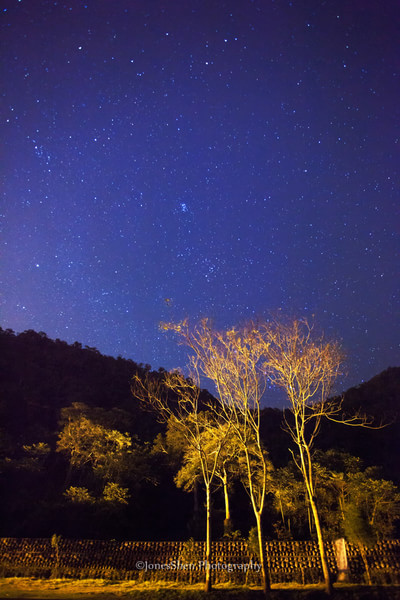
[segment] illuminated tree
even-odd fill
[[[206,493],[206,570],[205,591],[209,592],[211,588],[211,489],[216,473],[219,456],[227,433],[221,430],[219,435],[211,446],[207,442],[207,437],[204,433],[215,427],[215,422],[206,411],[202,410],[199,400],[200,389],[193,379],[187,379],[178,371],[163,372],[159,378],[147,375],[145,379],[135,376],[132,382],[132,394],[158,413],[160,420],[165,422],[174,421],[176,428],[184,438],[200,465],[201,476],[205,486]]]
[[[168,465],[169,469],[177,474],[174,478],[177,487],[193,493],[193,514],[190,523],[190,529],[196,532],[197,537],[202,529],[202,523],[200,514],[199,497],[199,488],[202,480],[202,476],[200,463],[197,457],[197,451],[193,450],[191,445],[189,445],[176,422],[175,418],[171,416],[168,420],[165,433],[159,433],[154,440],[152,451],[153,456],[161,455],[164,464]],[[192,477],[191,472],[187,478],[178,479],[179,470],[184,469],[183,465],[185,453],[191,454],[194,453],[196,457],[196,476]]]
[[[240,477],[240,469],[241,447],[240,443],[233,429],[231,429],[230,424],[226,423],[223,426],[227,432],[224,445],[221,451],[217,468],[216,474],[222,486],[224,497],[225,514],[224,525],[224,535],[228,536],[232,534],[233,529],[232,524],[230,506],[230,487],[232,480]]]
[[[64,495],[70,502],[78,504],[94,504],[96,501],[92,495],[87,488],[79,486],[70,486],[64,493]]]
[[[121,465],[126,454],[130,450],[132,443],[130,436],[113,429],[109,429],[93,421],[83,414],[78,414],[77,416],[68,420],[59,434],[56,451],[68,455],[71,467],[81,468],[89,465],[97,474],[106,479],[118,476],[121,470]]]
[[[103,492],[103,501],[113,506],[123,505],[127,505],[129,497],[128,489],[119,485],[118,483],[114,482],[108,482],[105,486]]]
[[[370,467],[362,471],[350,474],[347,478],[346,485],[348,500],[361,510],[363,515],[374,538],[381,540],[389,538],[393,535],[395,521],[400,518],[400,494],[398,489],[392,481],[386,480],[379,477],[378,469],[374,467]]]
[[[210,424],[202,433],[202,444],[206,451],[206,455],[213,458],[215,450],[219,449],[218,460],[215,471],[215,478],[223,490],[225,510],[224,529],[224,534],[228,535],[232,531],[229,490],[232,478],[239,476],[239,466],[240,446],[236,437],[230,429],[229,425],[225,423],[220,424],[216,423],[214,425]],[[188,491],[194,490],[197,482],[202,479],[202,469],[199,454],[193,446],[189,444],[184,452],[183,457],[183,463],[175,478],[176,485]],[[224,437],[224,443],[221,449],[219,448],[221,435]]]
[[[285,414],[285,427],[295,444],[298,452],[293,458],[302,475],[314,520],[327,593],[332,592],[332,583],[324,543],[316,495],[315,469],[313,464],[312,449],[316,438],[320,430],[321,421],[324,417],[350,425],[368,425],[367,419],[359,414],[349,418],[341,418],[341,398],[328,399],[332,386],[340,371],[343,359],[342,351],[336,342],[330,342],[316,336],[312,326],[305,320],[295,320],[287,324],[281,322],[265,323],[259,328],[264,345],[265,368],[268,372],[270,380],[273,384],[283,389],[289,402],[289,415]]]
[[[261,366],[263,355],[263,346],[260,342],[258,333],[251,324],[238,330],[233,329],[221,332],[214,330],[208,320],[204,318],[197,327],[190,328],[187,320],[176,324],[172,323],[162,324],[163,329],[175,332],[179,338],[191,351],[190,361],[193,372],[200,373],[214,383],[218,396],[218,404],[211,407],[215,412],[232,430],[239,444],[245,467],[247,489],[257,524],[259,551],[264,591],[265,595],[270,587],[269,573],[266,568],[265,551],[262,529],[262,515],[269,483],[269,473],[271,466],[260,436],[260,420],[261,414],[260,403],[266,387],[266,375]]]
[[[62,421],[64,425],[59,434],[56,451],[68,456],[70,470],[68,479],[73,468],[88,475],[93,474],[102,484],[103,490],[101,494],[96,497],[84,486],[69,486],[64,495],[71,503],[91,505],[99,504],[112,509],[118,508],[128,504],[129,495],[128,488],[120,486],[123,480],[134,478],[136,483],[142,479],[152,479],[146,472],[146,466],[141,455],[141,449],[134,445],[130,436],[92,420],[97,411],[80,403],[75,403],[71,406],[62,409]],[[106,417],[105,411],[98,409],[98,416]]]
[[[365,548],[374,544],[376,539],[365,515],[361,508],[353,502],[348,502],[345,506],[343,516],[343,527],[346,539],[351,543],[357,545],[359,549],[364,564],[367,583],[372,586],[371,576]]]
[[[277,469],[272,473],[271,487],[273,495],[273,505],[275,509],[279,514],[281,519],[281,526],[276,526],[277,532],[282,537],[292,537],[293,524],[303,518],[304,514],[304,493],[302,481],[298,481],[291,465],[289,466]]]

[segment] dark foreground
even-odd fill
[[[263,600],[264,596],[259,588],[241,586],[237,587],[230,587],[219,585],[209,594],[205,594],[199,585],[179,587],[175,585],[157,585],[146,583],[138,584],[130,581],[118,582],[113,582],[102,580],[44,580],[29,578],[5,578],[0,580],[0,598],[6,598],[14,600],[25,600],[30,598],[37,600],[78,600],[92,598],[96,600],[194,600],[202,599],[206,600]],[[334,593],[330,598],[334,600],[400,600],[400,586],[379,586],[345,585],[336,586]],[[270,600],[324,600],[328,598],[321,587],[316,585],[300,587],[290,586],[274,586],[269,595]]]

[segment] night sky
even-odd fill
[[[400,362],[399,271],[400,6],[397,0],[230,0],[89,0],[83,1],[3,0],[1,38],[2,118],[2,326],[20,332],[27,329],[46,332],[49,337],[96,346],[102,353],[151,364],[153,369],[184,366],[186,351],[158,329],[159,321],[211,317],[220,328],[277,310],[297,316],[314,316],[327,334],[340,339],[347,353],[348,376],[338,384],[344,388],[355,385]]]

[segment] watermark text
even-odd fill
[[[172,561],[165,563],[151,562],[138,560],[136,563],[136,569],[143,571],[195,571],[204,571],[209,570],[213,571],[242,572],[252,571],[259,572],[262,566],[258,563],[251,561],[247,563],[227,563],[221,562],[211,563],[207,561],[199,561],[191,563],[176,561]]]

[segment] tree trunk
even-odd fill
[[[199,509],[198,488],[198,483],[199,482],[195,481],[193,489],[193,507],[194,519],[197,520],[199,519],[200,509]]]
[[[362,543],[358,544],[361,556],[364,564],[366,575],[367,582],[370,587],[372,584],[371,576],[367,558],[364,546]]]
[[[228,486],[227,481],[224,481],[223,486],[224,490],[225,510],[225,520],[230,521],[230,508],[229,501]]]
[[[310,507],[308,505],[307,510],[308,522],[309,530],[309,534],[312,539],[313,532],[312,531],[312,520],[310,511]]]
[[[281,497],[279,497],[279,502],[280,510],[281,514],[282,522],[285,528],[285,520],[283,506]]]
[[[259,557],[261,568],[262,582],[264,595],[267,597],[270,589],[270,582],[269,571],[266,567],[265,547],[264,542],[262,530],[261,515],[257,511],[256,516],[259,550]]]
[[[193,516],[189,523],[189,527],[190,537],[197,539],[203,535],[204,522],[200,515],[199,498],[199,486],[196,480],[193,487]]]
[[[206,510],[207,514],[206,519],[206,571],[205,586],[204,588],[205,592],[210,592],[212,588],[211,581],[211,499],[210,488],[209,484],[206,488]]]
[[[72,470],[72,466],[71,462],[69,462],[67,471],[65,479],[64,486],[65,488],[69,487],[70,482],[71,480]]]
[[[321,561],[326,591],[328,594],[332,594],[333,590],[330,571],[324,544],[317,507],[315,501],[313,497],[309,497],[311,507],[314,519],[314,522],[316,530]]]
[[[229,494],[228,491],[228,484],[226,480],[223,480],[224,499],[225,503],[225,510],[224,531],[224,535],[229,535],[232,531],[232,526],[230,514]]]

